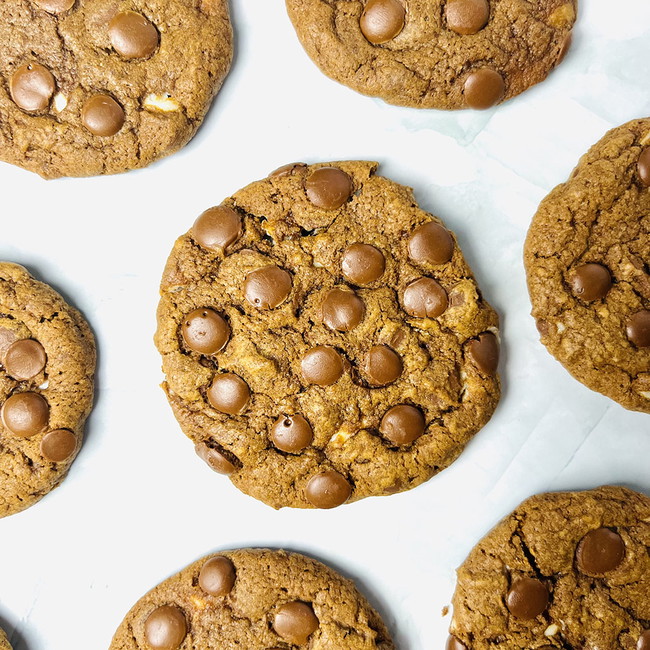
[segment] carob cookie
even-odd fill
[[[592,491],[543,494],[530,498],[499,524],[475,547],[458,571],[458,581],[453,600],[454,610],[447,650],[485,650],[497,647],[513,650],[522,648],[579,650],[594,649],[648,650],[650,646],[650,498],[620,487],[603,487]]]
[[[162,279],[156,343],[163,358],[164,388],[183,431],[194,441],[198,453],[215,471],[228,475],[238,488],[272,506],[330,508],[371,495],[393,494],[416,486],[452,463],[475,433],[488,421],[499,399],[497,315],[483,299],[455,239],[438,219],[418,208],[410,189],[375,175],[376,162],[341,162],[317,165],[289,164],[200,215],[189,232],[176,241]]]
[[[524,257],[532,306],[542,342],[573,376],[588,387],[604,394],[629,409],[650,413],[650,212],[650,119],[635,120],[611,131],[583,157],[567,182],[554,189],[542,202],[528,232]]]
[[[117,631],[110,646],[111,650],[171,650],[195,648],[244,648],[248,650],[280,650],[285,648],[308,647],[312,650],[338,648],[349,650],[392,650],[394,646],[384,623],[352,583],[328,567],[310,558],[294,553],[257,549],[231,551],[205,557],[154,588],[131,609]]]
[[[309,55],[325,74],[363,94],[379,97],[392,104],[424,108],[459,109],[464,108],[485,109],[511,98],[544,79],[564,57],[570,45],[571,31],[576,18],[577,0],[359,0],[286,0],[287,9],[302,44]]]
[[[0,37],[3,44],[0,56],[0,124],[0,158],[49,178],[117,173],[144,166],[179,149],[194,135],[229,69],[232,53],[232,37],[227,0],[3,0],[0,4]]]
[[[94,338],[86,322],[77,310],[71,307],[50,287],[32,278],[24,268],[15,264],[0,262],[0,518],[16,513],[34,504],[63,480],[81,445],[85,421],[92,407],[95,360]]]

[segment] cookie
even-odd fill
[[[457,109],[467,108],[486,109],[515,96],[544,79],[564,57],[570,45],[571,31],[576,18],[577,0],[366,0],[356,2],[345,0],[286,0],[288,12],[301,42],[308,54],[325,74],[361,93],[380,98],[392,104],[422,108]]]
[[[418,208],[410,189],[376,175],[376,162],[339,162],[314,165],[291,164],[252,184],[200,215],[189,232],[177,239],[162,278],[156,344],[163,357],[164,389],[183,431],[195,442],[197,452],[215,471],[227,475],[239,489],[274,507],[328,508],[373,495],[391,494],[414,487],[449,465],[478,430],[488,421],[499,399],[497,315],[483,299],[455,238],[438,219]]]
[[[602,393],[629,409],[650,413],[650,207],[650,118],[633,121],[611,131],[583,157],[567,182],[554,189],[542,202],[528,232],[524,256],[533,313],[543,344],[574,377],[591,389]]]
[[[650,645],[650,498],[627,489],[618,487],[603,487],[592,491],[543,494],[528,499],[498,525],[474,548],[458,571],[458,581],[453,600],[453,615],[448,650],[486,650],[497,646],[507,649],[602,648],[628,650],[647,650]]]
[[[0,650],[12,650],[12,647],[9,642],[4,631],[0,628]]]
[[[154,588],[131,609],[117,631],[110,646],[110,650],[174,650],[182,648],[242,648],[256,650],[307,647],[314,649],[341,648],[348,650],[392,650],[394,646],[383,622],[352,582],[321,563],[296,553],[258,549],[245,549],[210,555],[196,562]]]
[[[0,476],[0,518],[28,508],[63,481],[81,445],[85,421],[92,407],[95,360],[95,346],[92,333],[80,313],[69,305],[50,287],[32,278],[24,268],[15,264],[0,262]]]
[[[49,178],[119,173],[144,166],[179,149],[189,141],[199,127],[230,66],[232,55],[232,37],[227,0],[15,0],[0,2],[0,36],[3,46],[0,56],[0,120],[0,158]]]

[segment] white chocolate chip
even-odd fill
[[[149,110],[165,112],[172,112],[180,109],[180,105],[169,93],[161,94],[155,94],[151,93],[145,97],[143,104],[145,109]]]
[[[54,97],[53,102],[54,110],[59,113],[63,111],[67,107],[68,101],[67,97],[61,93],[57,93]]]
[[[320,262],[316,261],[313,262],[313,267],[318,268],[324,268],[322,264]]]
[[[44,390],[48,388],[49,386],[49,380],[45,380],[45,382],[44,382],[40,385],[37,387],[41,390]]]
[[[650,401],[650,391],[640,391],[639,394],[646,399],[649,399]]]
[[[640,140],[640,144],[644,146],[650,143],[650,132],[649,132]]]
[[[559,632],[560,628],[557,624],[552,624],[547,627],[547,628],[544,633],[546,637],[551,637],[555,635]]]
[[[559,333],[563,333],[566,329],[565,325],[559,322],[558,322],[556,326]]]

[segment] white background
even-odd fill
[[[524,498],[539,491],[620,483],[650,493],[650,436],[648,415],[631,413],[576,383],[539,343],[528,300],[521,257],[525,232],[541,198],[566,178],[580,156],[611,127],[649,113],[650,4],[645,0],[583,0],[572,52],[547,81],[495,110],[479,113],[399,109],[360,95],[324,77],[302,51],[280,0],[235,0],[236,55],[233,69],[197,137],[185,150],[144,170],[113,177],[51,181],[0,163],[0,185],[3,189],[0,237],[0,258],[24,264],[82,310],[97,334],[99,353],[96,406],[87,426],[87,440],[65,483],[29,511],[0,521],[0,620],[18,650],[103,650],[129,607],[153,585],[212,550],[254,545],[306,551],[354,578],[382,614],[402,650],[442,649],[450,619],[440,616],[454,589],[454,570],[484,533]],[[453,466],[416,490],[396,496],[369,499],[331,511],[275,511],[242,494],[202,464],[177,426],[160,388],[160,359],[152,343],[159,278],[172,243],[203,210],[285,162],[358,158],[380,160],[382,174],[413,187],[422,206],[440,216],[457,234],[485,295],[502,316],[502,401],[494,417]]]

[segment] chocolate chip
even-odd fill
[[[405,22],[405,8],[400,0],[369,0],[366,4],[360,20],[360,29],[366,39],[373,44],[380,44],[385,43],[395,38],[403,29]]]
[[[393,382],[400,377],[403,369],[403,365],[401,357],[389,347],[384,345],[376,345],[371,348],[366,359],[364,370],[368,377],[369,383],[376,386],[385,386]]]
[[[650,186],[650,147],[643,150],[639,157],[637,168],[638,174],[640,179],[643,186],[648,187]]]
[[[48,460],[54,462],[62,462],[69,458],[75,451],[77,443],[75,435],[71,431],[64,429],[57,429],[47,433],[42,437],[40,448],[42,456]]]
[[[238,468],[222,453],[217,449],[211,447],[204,443],[200,443],[195,446],[195,451],[200,458],[214,471],[223,475],[230,475]]]
[[[479,335],[478,339],[471,340],[468,344],[468,355],[470,359],[480,372],[489,375],[494,375],[497,370],[499,358],[499,345],[496,336],[489,332]]]
[[[408,240],[408,251],[410,259],[418,264],[439,265],[444,264],[450,261],[452,257],[454,248],[454,242],[449,232],[442,226],[434,222],[428,222],[414,230]]]
[[[40,394],[32,392],[23,392],[14,394],[6,400],[0,412],[0,416],[5,427],[15,435],[28,438],[40,433],[46,428],[49,418],[49,406],[46,400]]]
[[[346,203],[352,194],[352,182],[348,174],[338,168],[332,167],[321,167],[312,172],[306,179],[305,186],[307,196],[311,203],[320,208],[327,210],[334,210]]]
[[[645,630],[640,636],[637,643],[636,650],[650,650],[650,630]]]
[[[547,588],[541,581],[531,578],[525,577],[517,580],[513,583],[506,597],[506,605],[511,614],[517,618],[524,619],[534,619],[545,611],[549,602],[549,593]]]
[[[382,418],[379,428],[380,433],[388,440],[395,445],[401,446],[410,444],[416,440],[424,434],[426,428],[426,424],[424,416],[421,410],[410,405],[404,404],[400,404],[389,409]]]
[[[344,277],[349,281],[355,284],[364,285],[369,284],[379,279],[383,274],[385,270],[385,258],[381,251],[371,245],[360,243],[354,243],[346,248],[343,254],[341,265]]]
[[[488,68],[481,68],[471,73],[465,81],[464,90],[465,101],[468,107],[475,109],[487,109],[497,104],[504,97],[505,91],[505,83],[503,77],[495,70]]]
[[[230,373],[217,374],[207,392],[207,397],[210,404],[220,412],[232,415],[237,415],[244,412],[250,400],[250,390],[246,382],[236,374]]]
[[[447,24],[450,30],[462,35],[468,35],[475,34],[485,27],[489,18],[489,5],[487,0],[448,0],[445,9]]]
[[[36,4],[42,9],[48,12],[53,13],[61,13],[70,9],[74,4],[76,0],[35,0]]]
[[[200,571],[198,579],[199,587],[205,592],[216,597],[224,597],[232,591],[236,577],[236,573],[235,568],[231,560],[223,556],[216,556],[205,562]]]
[[[586,534],[579,543],[576,550],[576,563],[579,570],[586,575],[595,576],[602,575],[616,569],[623,561],[625,554],[625,543],[619,534],[607,528],[601,527]]]
[[[269,174],[269,177],[282,177],[291,175],[299,169],[302,169],[306,167],[305,163],[297,162],[284,165],[278,168]]]
[[[308,482],[305,489],[305,496],[310,503],[317,508],[324,509],[330,509],[339,506],[348,500],[352,492],[352,488],[350,484],[342,474],[332,470],[328,470],[312,477]]]
[[[82,122],[86,129],[96,136],[107,137],[115,135],[123,127],[125,120],[125,114],[121,105],[111,96],[104,94],[97,94],[87,100],[82,109],[81,118]]]
[[[298,645],[302,645],[306,644],[309,636],[315,632],[319,626],[319,621],[310,605],[299,601],[293,601],[285,604],[279,607],[274,617],[273,623],[273,627],[277,634],[290,643]]]
[[[292,416],[282,416],[277,419],[271,430],[271,438],[275,446],[281,450],[290,453],[297,453],[309,445],[310,445],[313,439],[313,431],[308,421],[301,414],[297,414]]]
[[[643,348],[650,346],[650,310],[641,310],[630,317],[627,322],[626,331],[628,339],[638,347]]]
[[[289,273],[275,265],[270,265],[252,272],[247,275],[244,283],[244,295],[250,304],[260,309],[272,309],[278,306],[286,300],[290,293],[292,288],[292,279]]]
[[[446,645],[446,650],[467,650],[467,646],[466,646],[456,637],[451,634],[448,638]]]
[[[223,253],[239,239],[242,233],[242,221],[240,215],[234,210],[226,206],[215,206],[203,212],[196,220],[192,228],[192,236],[199,245],[205,248],[218,251]]]
[[[365,312],[365,306],[363,302],[354,292],[340,289],[333,289],[326,294],[321,306],[322,319],[325,325],[334,330],[343,331],[349,331],[356,327],[363,319]]]
[[[152,650],[177,650],[183,642],[187,634],[187,621],[182,611],[177,607],[173,605],[163,605],[152,611],[144,622],[144,633],[146,642]]]
[[[10,92],[13,100],[19,108],[27,112],[43,111],[48,108],[51,98],[55,92],[56,86],[55,80],[51,72],[43,66],[37,63],[29,63],[21,66],[14,72],[10,79]]]
[[[7,373],[13,378],[20,381],[30,379],[42,372],[46,365],[47,359],[45,351],[43,347],[38,341],[31,339],[23,339],[14,342],[8,349],[5,355],[4,364]]]
[[[338,352],[333,348],[329,346],[316,346],[307,351],[303,357],[301,363],[301,369],[303,377],[308,383],[323,386],[334,384],[342,376],[344,368],[343,360]]]
[[[159,40],[159,34],[152,22],[142,15],[132,11],[124,11],[116,14],[110,21],[108,32],[112,46],[119,54],[128,59],[145,58],[151,56],[158,46]]]
[[[605,297],[611,288],[612,284],[611,274],[607,268],[599,264],[589,263],[580,266],[574,269],[571,275],[570,280],[571,287],[574,295],[588,302],[601,299]]]
[[[424,277],[410,283],[404,291],[402,302],[404,309],[409,315],[420,318],[435,318],[443,314],[447,308],[448,304],[447,294],[443,287],[432,278]]]
[[[181,330],[184,341],[190,349],[201,354],[210,355],[222,350],[225,346],[230,336],[230,327],[223,317],[213,310],[208,308],[194,310],[185,316],[182,323]]]

